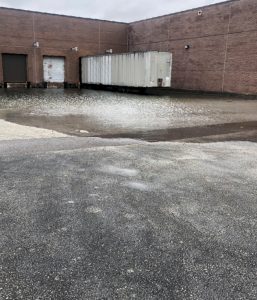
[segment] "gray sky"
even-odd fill
[[[110,0],[106,1],[102,0],[4,0],[0,0],[0,6],[24,9],[69,15],[93,18],[121,21],[133,21],[175,12],[197,7],[225,1],[223,0]]]

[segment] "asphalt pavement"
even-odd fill
[[[257,202],[257,144],[249,142],[189,143],[164,142],[152,143],[126,139],[74,138],[69,137],[49,139],[0,141],[0,268],[0,299],[53,300],[122,299],[204,299],[257,299]]]

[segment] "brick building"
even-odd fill
[[[127,40],[128,24],[122,23],[88,19],[49,14],[12,9],[0,8],[0,54],[0,82],[8,81],[9,77],[15,81],[16,74],[4,74],[3,69],[5,54],[21,54],[26,55],[26,73],[27,81],[31,82],[32,86],[42,86],[44,81],[43,60],[46,57],[55,57],[64,58],[65,74],[64,81],[71,85],[79,83],[79,57],[84,56],[102,53],[111,48],[115,52],[126,52],[128,49]],[[12,63],[7,60],[7,64],[13,65]],[[20,65],[19,58],[17,56],[18,63]],[[15,57],[13,64],[16,64]]]
[[[64,81],[71,85],[77,84],[79,80],[79,57],[88,55],[103,54],[106,50],[111,49],[116,53],[131,51],[145,51],[150,50],[169,51],[173,53],[172,87],[176,89],[195,90],[252,94],[257,94],[257,0],[233,0],[196,9],[131,23],[131,24],[71,17],[18,10],[12,9],[0,8],[0,54],[0,84],[4,82],[8,72],[2,70],[8,63],[8,54],[21,54],[26,55],[26,61],[27,81],[31,82],[33,86],[41,86],[44,81],[44,59],[48,57],[63,57],[65,64],[65,76]]]

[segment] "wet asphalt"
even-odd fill
[[[0,141],[0,299],[52,300],[105,299],[256,299],[257,295],[257,246],[256,166],[257,160],[257,144],[249,141],[215,142],[183,142],[189,137],[186,133],[179,142],[150,142],[136,138],[130,139],[111,136],[107,139],[99,137],[77,137]],[[229,124],[227,129],[213,135],[227,136],[242,131],[255,133],[253,102],[249,102],[253,113],[235,112],[230,117],[240,129],[232,132]],[[205,117],[193,114],[191,119],[207,126],[216,126]],[[146,117],[133,128],[133,134],[147,125]],[[8,111],[18,110],[15,103],[12,96]],[[158,121],[149,130],[160,130]],[[118,128],[119,118],[114,116],[114,127]],[[109,129],[103,132],[98,129],[97,134],[110,134]],[[129,119],[123,128],[131,130]],[[229,102],[221,103],[221,107],[231,107]],[[30,109],[35,112],[35,102]],[[241,126],[242,121],[249,132]],[[226,119],[230,112],[225,112]]]
[[[0,89],[0,119],[16,124],[52,130],[72,136],[85,137],[122,138],[130,138],[153,142],[160,141],[174,141],[181,140],[193,142],[235,140],[242,140],[257,141],[257,101],[230,97],[225,97],[210,95],[204,95],[182,94],[170,96],[147,96],[87,90],[40,90],[34,89],[21,91]]]

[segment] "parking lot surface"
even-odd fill
[[[68,107],[46,101],[47,114],[44,109],[42,92],[32,91],[35,95],[39,92],[37,102],[32,98],[28,112],[25,108],[17,109],[20,98],[14,99],[14,94],[2,95],[1,114],[3,122],[21,126],[14,136],[0,140],[0,299],[59,299],[63,300],[80,299],[257,299],[256,273],[257,269],[257,208],[256,204],[257,186],[257,144],[253,142],[234,140],[235,136],[242,136],[242,131],[249,133],[244,127],[232,132],[216,131],[215,135],[189,136],[185,134],[177,141],[152,141],[149,137],[137,136],[126,138],[145,131],[149,117],[145,115],[137,124],[128,119],[121,125],[122,117],[116,112],[123,110],[114,104],[116,119],[98,119],[95,133],[84,123],[64,123],[61,128],[48,122],[37,123],[43,113],[46,120],[55,116],[53,112],[59,105],[59,112],[72,109],[70,97]],[[168,136],[172,129],[195,127],[217,126],[229,116],[231,123],[247,123],[254,137],[255,108],[256,102],[251,101],[243,108],[243,103],[235,102],[235,106],[226,100],[221,100],[220,105],[227,108],[223,116],[218,116],[218,108],[209,104],[210,110],[217,111],[217,117],[211,119],[211,111],[208,118],[199,112],[191,115],[191,127],[181,111],[173,118],[160,115],[156,116],[162,123],[157,122],[152,115],[154,125],[149,126],[149,131],[168,130]],[[163,97],[162,101],[179,106],[179,101]],[[213,142],[213,136],[223,137],[224,142]],[[184,100],[190,107],[195,100],[200,106],[201,100],[192,99],[192,103],[188,100]],[[63,92],[51,90],[50,94],[60,94],[65,98]],[[106,100],[99,100],[108,113]],[[28,123],[37,109],[33,125]],[[155,103],[153,98],[149,98],[149,107]],[[143,99],[143,111],[148,104]],[[160,109],[161,104],[156,103],[156,110]],[[31,133],[35,128],[40,131]]]

